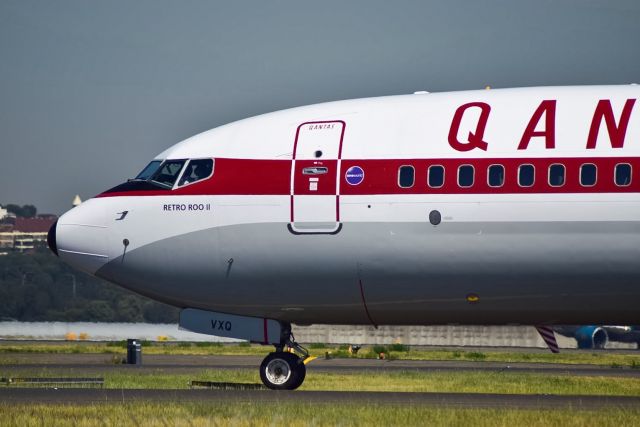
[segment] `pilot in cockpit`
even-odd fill
[[[201,160],[194,160],[189,163],[180,181],[179,186],[185,185],[191,183],[201,180],[208,177],[212,171],[213,162],[209,159],[205,159]]]

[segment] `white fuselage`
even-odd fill
[[[131,181],[99,195],[62,216],[56,225],[56,247],[61,258],[78,268],[145,295],[178,306],[299,323],[414,324],[466,323],[481,324],[520,323],[524,324],[637,323],[640,300],[640,152],[640,88],[632,86],[509,89],[401,96],[327,103],[278,112],[236,122],[187,139],[157,156],[160,162],[176,161],[175,182],[162,186],[147,180]],[[213,167],[213,173],[199,176],[195,164]],[[191,171],[195,181],[180,185]]]

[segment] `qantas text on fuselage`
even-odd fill
[[[491,106],[483,102],[474,102],[465,104],[457,108],[453,118],[448,138],[450,146],[459,151],[467,151],[478,149],[488,151],[489,142],[483,140],[486,127],[490,116]],[[606,125],[610,142],[613,148],[623,148],[627,129],[636,99],[628,99],[624,104],[620,118],[616,121],[610,99],[598,100],[589,129],[586,145],[586,149],[595,149],[597,142],[600,127],[604,121]],[[554,149],[556,145],[555,132],[556,108],[557,100],[543,100],[533,114],[524,131],[517,147],[518,150],[526,150],[533,138],[541,138],[546,149]],[[480,113],[473,132],[469,132],[467,139],[463,142],[458,139],[461,123],[465,113],[469,108],[478,108]],[[539,129],[542,120],[543,128]]]
[[[260,372],[266,384],[274,388],[296,388],[304,377],[298,360],[281,352],[286,345],[299,349],[290,336],[290,323],[381,324],[638,324],[640,297],[640,117],[636,104],[640,87],[632,86],[551,87],[422,94],[334,102],[286,110],[235,122],[187,139],[157,156],[138,176],[91,199],[62,216],[50,232],[49,245],[67,263],[139,293],[182,308],[181,326],[191,330],[276,345],[277,351],[265,360]]]

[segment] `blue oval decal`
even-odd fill
[[[352,166],[347,170],[345,174],[345,178],[348,184],[353,185],[359,185],[364,179],[364,171],[361,167],[357,166]]]

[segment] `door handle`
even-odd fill
[[[328,168],[326,167],[307,167],[302,170],[303,175],[319,175],[328,173]]]

